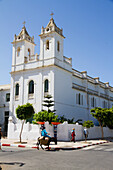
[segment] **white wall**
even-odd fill
[[[76,138],[76,140],[82,140],[84,139],[83,130],[84,129],[81,125],[73,124],[69,124],[66,122],[62,123],[64,124],[59,124],[57,130],[57,139],[60,141],[70,141],[71,137],[71,132],[73,128],[75,128]],[[22,135],[22,139],[27,140],[37,140],[38,137],[40,137],[40,125],[35,125],[27,123],[28,124],[24,124],[23,132]],[[9,117],[8,132],[8,139],[19,139],[19,136],[21,127],[21,123],[15,124],[12,123],[12,119],[10,118]],[[102,136],[101,132],[101,128],[99,126],[95,126],[89,129],[88,128],[89,136],[88,134],[88,139],[101,138]],[[113,137],[113,131],[106,127],[103,128],[104,132],[104,137]],[[49,125],[49,123],[47,122],[45,122],[45,126],[48,133],[50,133],[50,136],[54,136],[53,130],[53,126]]]
[[[51,94],[53,97],[54,99],[54,72],[52,66],[51,69],[47,67],[48,68],[44,67],[46,68],[41,68],[37,70],[35,70],[24,72],[24,71],[20,73],[20,72],[13,75],[12,73],[11,84],[11,94],[10,111],[10,115],[14,115],[15,117],[15,111],[18,106],[18,105],[22,105],[28,103],[32,103],[36,113],[37,113],[42,110],[42,105],[44,98],[44,82],[47,78],[49,81],[49,90],[48,94]],[[29,96],[28,93],[28,88],[30,80],[33,80],[34,82],[34,93],[31,99]],[[15,87],[16,83],[19,83],[19,95],[18,99],[15,99]]]

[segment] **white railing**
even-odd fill
[[[77,76],[78,77],[82,78],[82,73],[78,71],[73,69],[73,75]]]
[[[100,86],[104,88],[106,87],[105,83],[104,83],[100,81],[99,82]]]
[[[92,90],[93,89],[88,89],[88,93],[90,93],[94,95],[98,95],[98,91]]]
[[[72,64],[72,58],[68,58],[64,56],[63,57],[64,62],[69,63],[67,64]]]
[[[72,84],[72,88],[74,88],[80,90],[85,91],[85,87],[78,85],[74,83]]]
[[[28,57],[25,56],[24,59],[24,63],[26,63],[34,61],[38,61],[39,59],[39,55],[35,54],[36,55],[31,55]]]
[[[92,83],[95,83],[95,79],[89,76],[87,76],[88,81]]]
[[[29,61],[35,60],[35,55],[31,55],[30,57],[29,55]]]

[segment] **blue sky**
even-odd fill
[[[6,84],[10,84],[10,75],[12,59],[12,46],[11,42],[13,41],[14,33],[18,35],[22,28],[23,21],[26,21],[26,26],[27,30],[30,35],[35,37],[35,41],[36,45],[35,51],[39,54],[40,48],[40,40],[39,35],[41,31],[41,26],[45,27],[48,23],[50,19],[50,14],[52,10],[54,13],[54,20],[58,27],[63,28],[63,33],[66,38],[64,41],[64,55],[68,57],[72,57],[73,68],[82,71],[87,71],[88,75],[94,77],[100,77],[100,80],[104,82],[110,82],[110,85],[113,86],[113,39],[113,0],[42,0],[0,0],[0,85]]]

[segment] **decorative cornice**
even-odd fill
[[[50,65],[44,66],[33,68],[28,69],[24,69],[17,71],[13,71],[9,73],[12,74],[23,72],[28,71],[29,71],[33,70],[46,68],[55,66],[60,68],[61,69],[62,69],[72,74],[72,71],[70,71],[56,64],[52,64]]]
[[[16,41],[11,42],[11,44],[15,44],[20,42],[25,41],[29,42],[28,40],[24,39],[20,39],[22,40]],[[36,46],[37,45],[33,42],[31,42],[29,43],[31,43]]]
[[[46,38],[44,37],[50,35],[48,34],[56,33],[65,39],[65,37],[64,36],[59,34],[55,31],[50,31],[52,32],[45,33],[38,35],[42,38]]]

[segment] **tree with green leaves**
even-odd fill
[[[108,128],[113,129],[113,107],[109,109],[106,109],[106,114],[105,123]]]
[[[89,128],[92,127],[94,127],[94,125],[93,121],[89,120],[85,121],[84,120],[83,127]]]
[[[106,119],[106,115],[107,117],[106,113],[106,109],[105,108],[97,107],[92,109],[91,108],[91,113],[93,117],[97,119],[101,128],[102,135],[102,139],[104,136],[103,127],[107,124],[105,123]]]
[[[63,115],[64,116],[60,116],[58,119],[60,123],[64,123],[62,122],[67,121],[69,125],[70,124],[75,124],[74,119],[75,118],[69,119],[68,119]]]
[[[38,121],[44,122],[45,120],[45,122],[48,121],[50,125],[52,121],[53,122],[57,122],[58,120],[58,115],[55,115],[55,113],[46,111],[47,110],[41,111],[37,113],[39,114],[35,113],[33,119],[34,119],[33,123],[36,124],[37,124],[37,120]]]
[[[33,119],[34,119],[33,122],[35,124],[37,124],[37,120],[38,121],[44,122],[45,120],[45,122],[48,121],[50,125],[52,121],[53,122],[57,122],[58,120],[58,115],[55,115],[55,110],[53,110],[49,109],[53,106],[54,106],[54,101],[52,100],[52,96],[50,95],[48,95],[44,97],[44,101],[43,102],[45,103],[41,104],[46,107],[47,107],[47,110],[43,110],[37,113],[35,113]]]
[[[19,135],[20,138],[20,142],[21,142],[21,138],[23,127],[25,120],[26,120],[32,117],[34,113],[34,109],[32,105],[33,104],[28,103],[24,105],[19,106],[21,105],[18,105],[17,109],[16,107],[16,114],[18,119],[22,120],[22,125],[20,133],[20,137]]]

